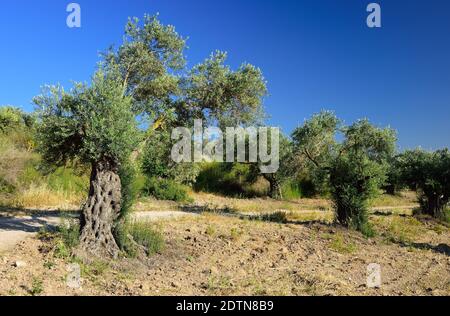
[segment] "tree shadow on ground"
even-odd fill
[[[180,211],[188,213],[200,214],[207,213],[216,215],[220,216],[231,217],[237,218],[243,220],[257,221],[277,223],[282,224],[289,224],[306,226],[310,226],[316,224],[327,225],[331,225],[327,221],[321,220],[289,220],[285,217],[286,213],[284,212],[278,212],[258,214],[245,214],[238,211],[229,207],[217,208],[216,207],[212,208],[207,206],[189,205],[179,207]]]
[[[19,231],[27,233],[38,233],[43,227],[54,228],[60,224],[60,219],[64,217],[71,217],[75,218],[79,216],[79,212],[75,211],[44,211],[31,209],[4,207],[0,207],[0,227],[0,231]]]
[[[420,250],[430,250],[436,253],[442,254],[448,256],[450,256],[450,246],[446,244],[440,244],[436,246],[428,243],[417,243],[413,242],[409,243],[403,242],[395,242],[400,246],[406,248],[412,248]]]

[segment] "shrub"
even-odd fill
[[[186,202],[190,200],[188,195],[187,188],[184,186],[179,184],[172,180],[151,178],[147,180],[145,185],[144,192],[146,194],[160,200],[167,200],[179,202]]]
[[[58,232],[62,240],[66,246],[70,249],[74,248],[79,245],[80,230],[80,226],[78,220],[70,217],[68,216],[64,216],[62,220],[62,224],[58,227]]]
[[[139,174],[136,167],[132,163],[127,163],[122,165],[119,171],[119,175],[121,180],[121,185],[122,199],[121,210],[119,220],[125,220],[130,211],[132,206],[143,190],[145,186],[145,177]]]
[[[142,161],[142,169],[144,174],[149,178],[154,178],[169,179],[181,184],[191,185],[195,182],[200,170],[199,165],[195,163],[176,163],[172,160],[171,152],[174,142],[171,137],[170,131],[162,130],[152,132],[145,146]]]
[[[78,220],[71,217],[67,215],[62,216],[61,224],[57,228],[55,233],[50,233],[45,226],[39,233],[39,238],[42,240],[55,240],[55,255],[57,258],[68,259],[72,254],[72,250],[79,245],[80,230],[80,226]]]
[[[239,197],[251,197],[267,195],[268,191],[268,186],[264,180],[264,185],[262,185],[255,175],[254,171],[249,164],[233,163],[220,163],[215,162],[211,163],[203,163],[201,166],[201,170],[194,185],[194,189],[198,191],[221,194],[226,196]]]
[[[260,215],[250,216],[249,219],[251,220],[268,222],[272,222],[276,223],[285,224],[289,222],[288,218],[288,214],[285,212],[280,211],[278,212]]]

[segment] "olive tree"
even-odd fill
[[[376,195],[386,179],[388,160],[395,148],[396,135],[392,129],[381,129],[372,125],[366,120],[360,120],[349,126],[343,126],[332,112],[321,112],[292,133],[297,153],[304,156],[310,161],[311,165],[319,179],[328,185],[331,193],[335,208],[337,221],[343,225],[359,230],[365,233],[370,233],[368,227],[367,204],[368,200]],[[338,143],[337,138],[338,131],[343,134],[343,140]]]
[[[419,149],[407,151],[399,155],[398,161],[401,177],[401,181],[412,189],[417,190],[422,212],[437,218],[441,218],[444,214],[444,210],[450,199],[450,153],[447,148],[433,152],[429,152]]]
[[[47,92],[34,99],[40,109],[39,146],[44,158],[51,163],[62,164],[71,159],[78,159],[92,165],[89,195],[81,216],[81,247],[88,252],[101,256],[117,256],[119,249],[112,233],[116,219],[120,216],[122,197],[120,173],[122,165],[130,158],[136,160],[153,134],[168,131],[174,126],[192,126],[194,119],[203,117],[211,122],[244,124],[256,120],[261,116],[262,99],[266,92],[266,86],[260,70],[251,65],[245,64],[235,71],[225,65],[226,53],[215,53],[203,63],[190,70],[186,69],[184,53],[186,42],[171,25],[163,25],[156,16],[145,16],[142,24],[137,18],[130,19],[126,27],[124,41],[117,49],[111,48],[104,55],[98,71],[93,78],[91,85],[76,84],[73,90],[67,93],[61,88],[49,87]],[[145,132],[137,127],[150,126]],[[159,150],[155,147],[147,150]]]
[[[88,198],[82,209],[81,222],[81,247],[88,252],[100,256],[117,256],[119,249],[112,232],[116,221],[120,215],[122,198],[121,181],[119,174],[121,166],[128,158],[138,141],[139,135],[130,97],[124,96],[122,82],[117,73],[106,74],[99,70],[94,76],[90,86],[83,84],[76,84],[72,91],[67,92],[57,87],[49,87],[46,93],[35,98],[34,102],[39,108],[40,124],[38,132],[38,147],[44,159],[53,164],[64,164],[71,159],[78,159],[82,162],[91,165],[90,188]]]

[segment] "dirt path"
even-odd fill
[[[0,217],[0,253],[10,250],[18,243],[26,238],[31,237],[39,231],[44,226],[54,226],[60,224],[60,218],[56,215],[50,216],[47,214],[35,214],[35,215],[15,217]]]

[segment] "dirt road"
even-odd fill
[[[59,224],[60,220],[59,216],[42,213],[33,215],[16,217],[10,216],[0,216],[0,253],[10,250],[18,243],[26,238],[31,237],[39,231],[44,226],[54,226]]]

